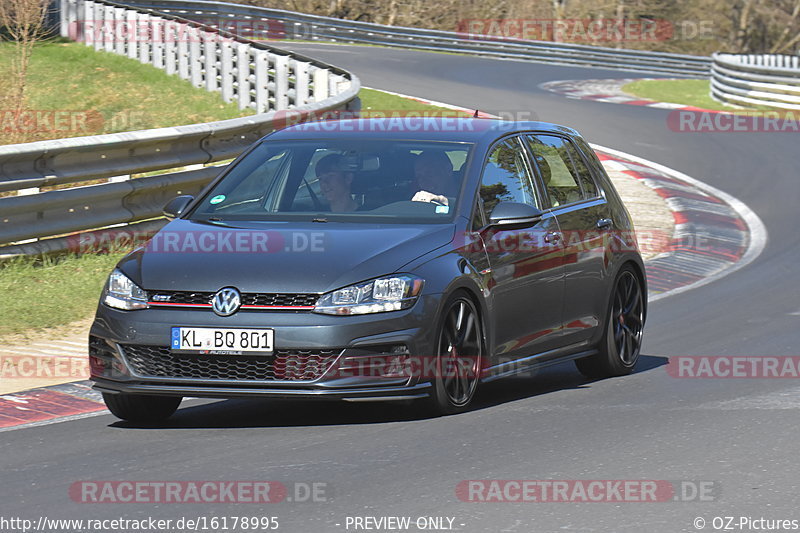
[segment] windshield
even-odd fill
[[[385,223],[427,223],[448,222],[452,220],[463,180],[463,175],[472,145],[467,143],[388,140],[335,140],[264,141],[239,161],[233,169],[204,196],[188,218],[207,221],[310,220],[325,221],[332,220]]]

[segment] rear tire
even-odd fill
[[[121,419],[138,423],[158,423],[168,418],[175,412],[182,401],[181,397],[126,394],[122,393],[118,394],[103,393],[103,399],[110,412]]]
[[[598,353],[589,357],[575,360],[576,367],[587,378],[603,378],[630,374],[639,358],[644,322],[644,298],[641,281],[631,266],[624,266],[617,275],[608,306],[604,331],[598,346]]]
[[[453,414],[467,410],[475,395],[480,377],[484,345],[483,331],[481,318],[476,306],[465,293],[459,292],[450,297],[444,307],[444,311],[439,321],[437,333],[435,375],[431,377],[431,396],[427,399],[426,411],[433,415]]]

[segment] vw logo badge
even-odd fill
[[[235,313],[239,308],[241,304],[241,299],[239,291],[234,288],[230,287],[221,289],[214,295],[212,302],[212,308],[215,313],[220,316],[229,316]]]

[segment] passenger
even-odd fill
[[[557,207],[581,200],[580,190],[576,187],[560,187],[551,185],[552,175],[552,170],[546,159],[541,154],[534,154],[534,158],[542,176],[545,187],[552,207]]]
[[[330,154],[320,159],[317,163],[315,168],[315,172],[319,180],[321,191],[329,203],[332,212],[351,212],[357,210],[359,206],[352,196],[351,189],[353,178],[353,173],[342,170],[342,156],[338,154]]]
[[[443,205],[449,205],[448,197],[452,198],[458,195],[457,185],[454,179],[453,167],[450,158],[443,152],[424,152],[416,158],[414,165],[415,178],[420,190],[413,195],[412,201],[437,203]]]

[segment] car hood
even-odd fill
[[[147,290],[214,291],[231,285],[243,292],[323,293],[357,282],[391,273],[424,254],[450,243],[455,235],[455,226],[451,224],[419,225],[374,225],[343,223],[237,223],[237,228],[179,219],[169,223],[144,246],[134,251],[120,263],[119,268],[136,283]]]

